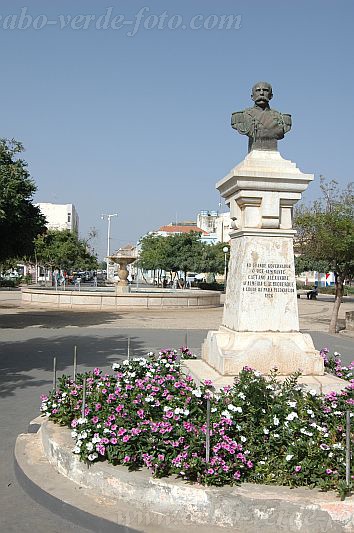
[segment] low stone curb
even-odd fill
[[[278,530],[286,532],[295,531],[316,533],[354,531],[354,496],[341,502],[335,493],[323,493],[313,490],[246,484],[235,487],[207,487],[185,483],[181,480],[172,478],[153,479],[147,471],[131,472],[124,466],[115,467],[106,463],[95,463],[89,466],[82,462],[72,453],[73,443],[69,430],[45,420],[37,434],[19,435],[18,445],[26,441],[25,451],[22,448],[22,463],[31,451],[30,439],[36,439],[37,453],[40,447],[43,458],[50,463],[66,482],[70,480],[84,489],[86,494],[94,494],[96,498],[116,504],[125,505],[130,509],[139,509],[144,514],[151,513],[167,520],[162,531],[172,531],[178,522],[182,528],[175,531],[190,531],[187,525],[197,527],[196,531],[228,531],[229,527],[234,531],[250,532]],[[152,531],[156,533],[160,530],[156,526]],[[139,531],[150,531],[145,527]],[[21,463],[16,453],[17,463]]]

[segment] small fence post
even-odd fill
[[[351,443],[350,439],[351,433],[350,434],[351,428],[350,412],[348,409],[346,412],[346,484],[348,488],[350,487],[351,483]]]
[[[207,405],[206,424],[206,464],[209,464],[210,456],[210,400],[208,397],[207,401]]]
[[[56,390],[56,357],[54,357],[53,360],[53,389]]]
[[[82,418],[85,418],[85,412],[86,394],[86,379],[85,377],[83,381],[82,398]]]
[[[73,369],[73,379],[74,383],[76,381],[77,363],[77,347],[75,344],[74,348],[74,352]]]

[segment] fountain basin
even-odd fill
[[[134,289],[128,293],[117,293],[114,288],[110,290],[106,288],[98,288],[75,290],[57,290],[50,288],[27,287],[22,289],[22,303],[26,305],[43,307],[84,310],[83,309],[111,311],[133,308],[187,308],[192,307],[201,308],[220,307],[220,293],[216,291],[207,291],[196,289],[187,290],[181,289],[177,290],[169,289],[152,289],[148,288],[138,289]]]

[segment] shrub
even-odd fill
[[[113,464],[124,464],[132,470],[147,466],[155,477],[176,475],[186,480],[212,485],[234,484],[240,481],[282,485],[318,487],[324,490],[336,489],[344,495],[343,480],[345,476],[345,416],[348,409],[354,416],[353,375],[354,361],[342,377],[350,380],[346,389],[340,393],[321,395],[312,390],[305,390],[297,383],[298,373],[291,376],[280,384],[275,371],[267,378],[249,367],[244,368],[233,385],[215,392],[209,379],[198,387],[191,377],[182,373],[180,359],[193,356],[187,348],[182,348],[180,356],[174,350],[162,350],[157,356],[151,352],[147,358],[136,358],[113,365],[114,374],[104,374],[98,369],[78,375],[75,383],[69,376],[61,376],[58,389],[42,397],[41,411],[54,422],[71,427],[75,444],[73,450],[82,460],[89,462],[106,460]],[[211,409],[210,434],[210,461],[206,463],[206,408],[209,400]],[[324,349],[323,356],[327,358],[326,367],[338,374],[338,368]],[[82,392],[84,379],[86,379],[86,404],[82,418]]]

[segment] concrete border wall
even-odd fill
[[[343,501],[333,492],[323,493],[319,491],[302,488],[292,490],[286,487],[245,484],[234,487],[206,487],[196,484],[186,483],[182,480],[171,478],[153,479],[147,470],[132,472],[122,466],[113,466],[107,463],[95,463],[89,466],[82,462],[72,453],[73,441],[68,430],[45,420],[39,432],[45,456],[50,464],[61,474],[75,483],[87,488],[97,496],[121,501],[139,508],[181,519],[183,517],[196,524],[206,524],[212,527],[241,527],[243,531],[274,530],[288,532],[295,531],[316,533],[354,531],[354,497],[352,496]]]

